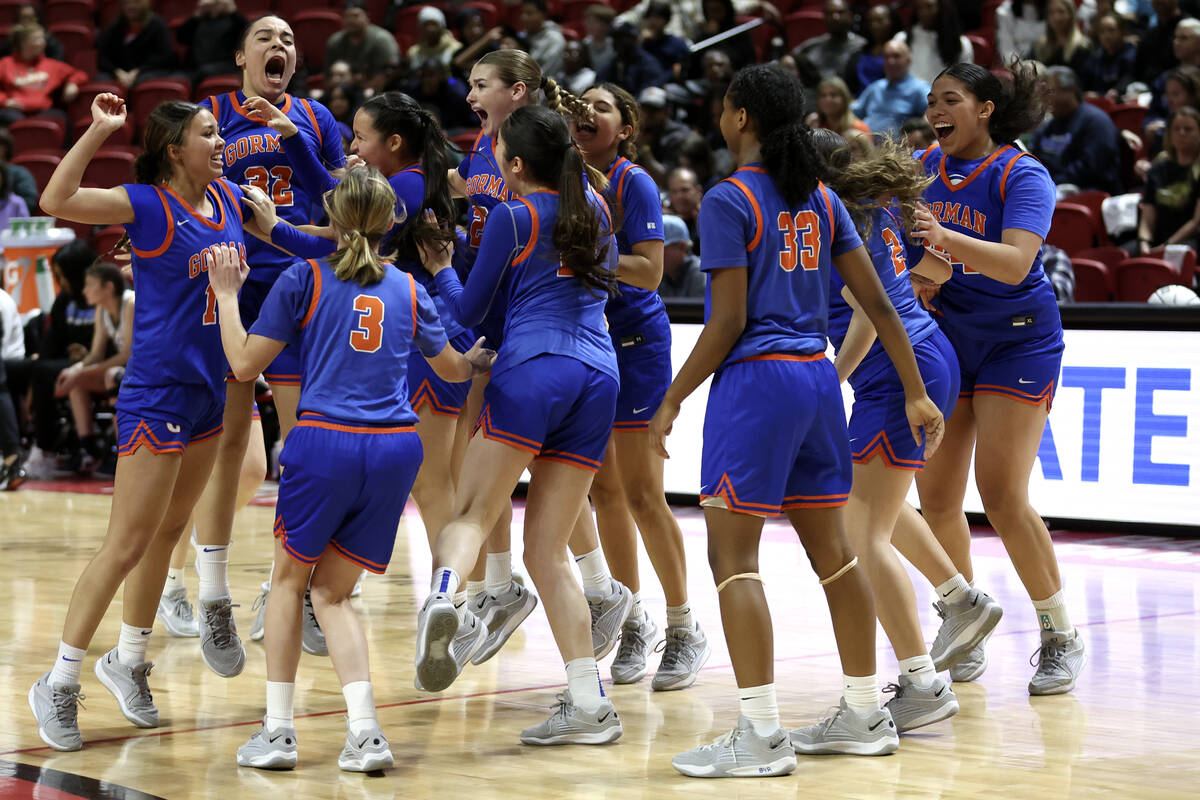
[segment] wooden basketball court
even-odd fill
[[[520,745],[518,732],[546,716],[566,678],[541,608],[536,611],[495,660],[468,670],[441,696],[414,690],[413,641],[417,608],[427,592],[430,558],[419,518],[410,505],[387,576],[368,576],[359,603],[370,640],[376,702],[398,764],[388,772],[365,776],[342,773],[335,764],[344,739],[343,699],[329,660],[305,655],[300,662],[296,708],[301,764],[293,772],[267,773],[236,766],[235,750],[258,725],[265,707],[265,661],[261,644],[247,642],[247,668],[238,678],[223,680],[203,666],[196,639],[173,639],[157,628],[148,655],[156,663],[150,682],[164,723],[156,731],[132,728],[91,671],[93,660],[115,645],[120,623],[119,595],[97,636],[83,674],[82,753],[55,753],[40,742],[26,699],[27,690],[54,658],[73,582],[102,539],[110,502],[105,494],[39,490],[0,494],[0,629],[8,632],[0,669],[0,797],[333,798],[513,797],[518,798],[815,797],[886,798],[1075,797],[1195,798],[1200,795],[1200,743],[1194,719],[1196,677],[1200,672],[1200,541],[1109,535],[1056,535],[1071,613],[1088,646],[1089,662],[1074,695],[1030,699],[1025,688],[1038,638],[1032,609],[996,537],[979,534],[975,543],[977,582],[1007,609],[989,645],[990,668],[977,684],[954,684],[962,709],[956,718],[903,737],[900,753],[886,758],[801,757],[795,774],[778,779],[708,781],[683,778],[669,766],[672,755],[725,733],[737,719],[737,699],[706,559],[703,520],[693,509],[678,509],[689,553],[691,602],[710,638],[714,653],[693,689],[654,694],[648,682],[609,689],[625,726],[623,739],[608,747],[533,748]],[[814,722],[838,698],[840,673],[824,598],[795,538],[781,523],[769,523],[762,550],[762,571],[774,614],[779,698],[786,726]],[[229,567],[238,624],[244,639],[252,621],[251,605],[270,569],[272,509],[268,503],[239,513]],[[642,557],[642,595],[661,626],[665,603],[648,561]],[[930,588],[915,578],[927,639],[937,630]],[[880,634],[880,681],[894,680],[895,662]],[[189,596],[195,601],[195,574],[188,568]]]

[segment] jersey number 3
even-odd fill
[[[777,219],[778,228],[784,235],[784,247],[779,254],[779,267],[787,272],[792,272],[798,264],[806,271],[817,270],[819,266],[819,252],[820,242],[819,221],[815,211],[805,210],[792,215],[786,212],[780,212]]]
[[[354,310],[359,314],[357,327],[350,332],[349,344],[354,351],[365,353],[374,353],[381,348],[383,334],[382,325],[384,318],[385,308],[381,299],[375,296],[363,295],[357,295],[354,301]]]

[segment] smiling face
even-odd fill
[[[470,90],[466,101],[479,118],[484,134],[495,138],[503,122],[512,111],[524,104],[527,97],[526,88],[523,83],[507,85],[499,78],[496,67],[489,64],[477,64],[471,71],[469,82]]]
[[[981,103],[978,98],[967,89],[964,83],[948,75],[942,75],[936,79],[928,96],[928,105],[925,117],[934,131],[943,151],[952,156],[963,157],[974,153],[981,143],[989,140],[988,121],[995,106],[990,101]]]
[[[206,184],[221,177],[224,168],[223,157],[224,141],[219,133],[216,119],[207,109],[201,109],[190,120],[179,145],[171,145],[168,149],[168,157],[172,164],[175,177],[183,175],[192,180]]]
[[[386,176],[396,172],[398,155],[403,145],[402,137],[398,135],[386,136],[376,128],[374,119],[367,110],[360,109],[355,114],[352,126],[354,137],[351,143],[351,151],[359,156],[369,165],[378,169]]]
[[[295,72],[296,66],[296,52],[295,39],[291,28],[279,17],[269,16],[257,21],[247,33],[242,44],[242,49],[235,54],[235,61],[243,72],[243,92],[249,96],[260,96],[276,103],[283,95]]]
[[[633,135],[633,127],[624,122],[615,97],[606,88],[591,88],[581,97],[593,110],[594,118],[591,124],[572,119],[570,125],[573,138],[584,152],[599,154],[616,151],[621,142]]]

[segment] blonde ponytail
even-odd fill
[[[395,214],[396,196],[391,186],[378,170],[372,167],[361,166],[348,170],[342,180],[326,198],[325,207],[331,222],[341,236],[340,248],[328,259],[338,279],[366,286],[381,281],[385,275],[384,263],[376,251],[380,241],[393,225]]]

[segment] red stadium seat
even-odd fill
[[[342,27],[342,16],[339,12],[327,9],[317,9],[299,12],[289,20],[296,40],[298,50],[308,68],[314,72],[324,67],[325,51],[329,37]]]
[[[462,4],[458,9],[459,13],[469,10],[476,10],[481,14],[485,27],[489,29],[499,24],[501,20],[501,15],[496,4],[479,0],[472,0]]]
[[[85,168],[82,180],[82,185],[108,188],[133,181],[133,167],[135,158],[132,153],[115,149],[101,149],[93,157]]]
[[[1142,132],[1147,111],[1145,107],[1135,104],[1122,104],[1114,107],[1109,113],[1114,124],[1118,129],[1131,131],[1140,135]]]
[[[991,41],[983,36],[978,34],[967,34],[966,38],[971,42],[974,55],[974,63],[985,68],[990,68],[996,59],[995,49]]]
[[[1114,272],[1117,265],[1128,257],[1125,250],[1117,246],[1109,245],[1083,249],[1071,255],[1072,261],[1076,257],[1101,262],[1108,268],[1110,275]]]
[[[788,15],[784,19],[784,24],[786,39],[789,47],[794,47],[809,39],[827,33],[823,11],[814,11],[802,10]]]
[[[1180,281],[1183,285],[1191,287],[1196,269],[1197,263],[1197,252],[1193,249],[1189,248],[1185,253],[1180,268]],[[1166,256],[1166,246],[1153,249],[1150,253],[1150,257],[1161,258],[1172,263]]]
[[[186,18],[192,16],[195,10],[196,4],[195,0],[157,0],[154,4],[154,11],[165,20],[171,20],[180,17]],[[244,15],[246,13],[239,8]]]
[[[33,117],[15,121],[8,127],[14,143],[14,152],[52,151],[56,152],[61,150],[65,140],[65,124],[57,117]]]
[[[242,79],[239,74],[213,76],[205,79],[196,87],[194,94],[195,98],[198,102],[208,97],[226,94],[240,90],[242,86]]]
[[[47,0],[43,14],[43,23],[48,26],[65,23],[74,23],[91,26],[95,26],[95,5],[93,0]]]
[[[1097,190],[1088,190],[1090,191],[1079,192],[1063,199],[1067,203],[1086,206],[1091,212],[1095,226],[1095,231],[1099,245],[1104,246],[1110,243],[1106,227],[1103,220],[1102,205],[1104,201],[1110,198],[1109,193]]]
[[[251,20],[272,13],[271,4],[269,0],[238,0],[237,5],[238,12],[244,16],[247,20]]]
[[[1107,265],[1100,261],[1081,258],[1071,258],[1075,279],[1075,288],[1074,299],[1078,302],[1107,302],[1112,300],[1113,294],[1113,283],[1112,274]]]
[[[86,49],[77,51],[67,54],[67,62],[76,68],[86,73],[89,77],[94,76],[98,73],[98,52],[94,49]]]
[[[1153,292],[1165,285],[1181,284],[1180,274],[1167,262],[1159,258],[1142,257],[1126,259],[1117,266],[1114,277],[1114,288],[1116,299],[1123,302],[1146,302]]]
[[[0,24],[11,25],[16,24],[20,10],[24,6],[30,4],[28,0],[0,0]]]
[[[39,193],[43,190],[62,158],[62,152],[56,154],[52,153],[19,153],[14,156],[11,163],[25,167],[33,176],[38,187]]]
[[[1045,242],[1061,249],[1071,256],[1082,250],[1096,245],[1096,222],[1091,212],[1086,206],[1061,201],[1056,206],[1053,213],[1051,228]]]
[[[64,53],[69,54],[77,51],[95,49],[95,26],[90,24],[64,23],[49,26],[48,31],[63,45]]]
[[[89,224],[57,219],[55,223],[55,227],[64,228],[70,228],[75,232],[76,238],[90,244],[93,240],[95,230],[95,226]]]
[[[336,4],[328,0],[272,0],[272,8],[275,14],[292,24],[295,16],[305,11],[314,10],[325,10],[330,9]],[[338,10],[338,23],[336,27],[327,31],[327,36],[341,28],[342,11]],[[371,20],[377,24],[381,24],[381,20]],[[337,2],[338,9],[343,5]]]
[[[470,131],[456,135],[450,138],[451,143],[453,144],[464,153],[470,153],[479,132],[479,130]]]
[[[122,237],[125,233],[125,229],[121,226],[110,226],[97,231],[93,238],[93,247],[101,257],[108,252]]]
[[[572,22],[579,22],[583,20],[587,8],[594,4],[594,0],[560,0],[560,7],[561,21]]]
[[[160,103],[172,100],[190,101],[191,97],[190,81],[176,77],[149,80],[135,86],[131,89],[128,101],[130,108],[130,117],[134,120],[136,131],[141,131],[150,115]]]
[[[1117,104],[1105,95],[1097,95],[1086,95],[1085,100],[1105,112],[1110,114],[1116,108]]]

